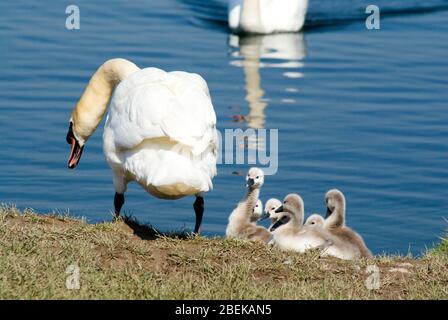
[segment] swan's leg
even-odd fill
[[[195,211],[196,219],[194,231],[195,234],[199,234],[203,216],[204,208],[204,199],[202,196],[198,195],[197,195],[193,206]]]
[[[116,167],[112,166],[113,176],[113,181],[115,189],[114,204],[114,219],[118,218],[120,214],[121,209],[125,202],[125,199],[124,194],[127,188],[127,181],[120,167]]]
[[[120,214],[121,209],[125,202],[124,194],[119,194],[121,193],[116,192],[114,198],[114,206],[115,210],[114,215],[115,213],[115,218],[118,218]]]

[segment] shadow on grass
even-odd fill
[[[136,236],[143,240],[156,240],[157,238],[161,238],[165,237],[184,240],[193,237],[192,233],[186,230],[182,230],[169,232],[161,232],[154,228],[152,225],[144,223],[139,222],[136,218],[130,215],[124,215],[118,219],[128,226],[133,232]]]

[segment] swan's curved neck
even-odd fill
[[[240,22],[241,29],[252,32],[256,32],[263,33],[263,27],[261,23],[261,11],[260,0],[244,0],[241,11]]]
[[[334,211],[324,222],[324,226],[328,229],[332,229],[339,228],[345,226],[345,203],[340,203],[335,207]]]
[[[105,62],[94,74],[91,78],[81,97],[73,110],[70,121],[73,123],[73,132],[80,145],[83,146],[87,140],[93,133],[101,121],[107,109],[111,95],[116,85],[131,74],[140,70],[134,63],[124,59],[112,59]]]

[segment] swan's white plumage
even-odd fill
[[[229,28],[238,32],[240,19],[241,7],[242,5],[244,0],[229,0],[228,5],[228,22]]]
[[[308,0],[248,0],[251,1],[259,1],[259,12],[249,12],[245,14],[258,15],[257,25],[244,29],[241,25],[241,17],[243,13],[243,5],[246,0],[229,0],[228,5],[228,23],[231,30],[236,31],[240,31],[260,33],[289,32],[294,32],[298,31],[303,27],[308,6]]]
[[[212,179],[216,174],[216,166],[218,141],[216,127],[216,117],[206,82],[199,75],[183,72],[168,72],[155,68],[147,68],[135,72],[119,83],[111,99],[109,113],[106,121],[103,138],[104,151],[106,158],[114,173],[114,182],[117,192],[122,193],[126,190],[126,184],[130,181],[135,180],[150,193],[160,198],[177,198],[187,195],[193,195],[209,191],[212,187]]]

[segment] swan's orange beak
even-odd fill
[[[68,168],[70,169],[74,169],[78,164],[80,160],[84,146],[81,147],[78,142],[74,136],[72,127],[74,126],[71,122],[70,124],[69,130],[66,137],[67,143],[71,145],[71,150],[68,161]]]

